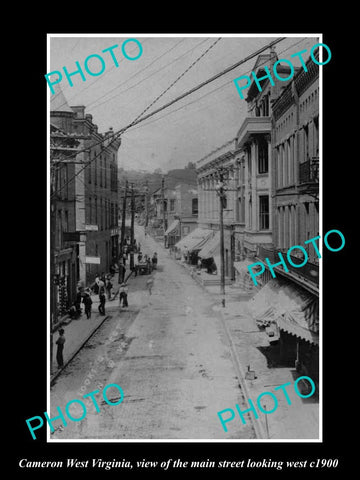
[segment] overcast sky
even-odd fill
[[[71,72],[76,70],[75,61],[79,61],[86,76],[85,83],[78,74],[72,77],[74,87],[70,86],[64,75],[60,86],[70,106],[77,105],[86,105],[86,113],[92,114],[94,123],[98,125],[100,133],[112,127],[115,131],[129,124],[181,75],[198,57],[204,53],[217,38],[221,37],[220,41],[163,96],[145,113],[149,113],[240,60],[277,37],[231,37],[219,35],[211,36],[146,36],[138,34],[128,34],[124,36],[50,36],[50,55],[47,73],[54,70],[61,71],[64,66]],[[250,73],[256,61],[254,58],[168,108],[126,131],[122,136],[122,143],[118,155],[119,166],[128,169],[141,169],[151,171],[159,167],[165,170],[184,167],[189,161],[195,162],[233,138],[247,115],[247,102],[241,99],[233,82],[233,78]],[[290,59],[291,54],[307,49],[304,58],[308,58],[311,47],[319,41],[315,36],[289,37],[274,46],[278,57]],[[83,67],[86,57],[93,54],[100,54],[106,62],[106,71],[97,77],[88,75]],[[127,38],[135,38],[142,44],[143,52],[139,59],[131,61],[124,58],[121,52],[121,45]],[[120,67],[115,66],[110,54],[101,51],[116,44],[120,46],[113,50]],[[129,55],[137,55],[139,48],[135,43],[129,42],[126,49]],[[88,66],[95,71],[100,67],[95,58]],[[292,59],[294,66],[300,66],[298,59]]]

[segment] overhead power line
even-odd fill
[[[137,123],[141,118],[143,114],[147,111],[167,92],[192,68],[219,42],[222,38],[219,38],[213,42],[192,64],[180,75],[157,97],[136,117],[132,123],[115,133],[113,139],[109,142],[107,146],[103,146],[98,155],[95,155],[93,159],[88,162],[74,175],[67,182],[62,185],[61,189],[57,190],[53,192],[52,196],[57,195],[60,190],[70,183],[88,166],[97,159],[104,149],[112,145],[121,135],[123,133],[133,125]],[[84,152],[90,148],[83,149]],[[77,154],[81,152],[81,150],[77,152]],[[67,161],[69,158],[67,156]]]
[[[164,105],[144,116],[143,116],[146,111],[160,98],[188,71],[190,67],[182,74],[161,94],[132,122],[126,126],[114,133],[114,138],[108,143],[107,147],[117,140],[124,132],[133,126],[138,124],[183,99],[224,75],[257,56],[274,45],[286,39],[286,37],[280,37],[260,48],[234,64],[230,66],[189,90]],[[69,183],[97,158],[97,157],[102,151],[91,160],[81,169],[65,184],[61,187],[64,188]],[[83,150],[84,151],[88,150],[94,146],[103,143],[104,139]],[[204,56],[205,52],[191,65],[192,66]],[[208,48],[206,52],[216,43],[219,39],[213,45]],[[54,192],[53,195],[57,193],[58,192]]]
[[[286,37],[279,37],[279,38],[267,44],[246,57],[229,67],[181,95],[177,97],[173,100],[159,108],[160,109],[155,110],[144,117],[136,120],[119,130],[113,133],[116,135],[120,133],[120,135],[130,128],[138,124],[165,109],[189,95],[202,88],[206,85],[212,82],[250,60],[277,43],[278,43],[286,39]],[[79,153],[86,151],[104,142],[104,140],[100,140],[97,142],[95,142],[91,145],[78,152]],[[67,157],[71,159],[71,156]]]

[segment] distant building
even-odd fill
[[[236,205],[237,200],[236,195],[236,166],[235,162],[236,154],[236,141],[233,139],[196,162],[196,169],[198,176],[198,190],[199,202],[198,227],[204,231],[204,236],[206,236],[208,231],[212,232],[213,239],[205,244],[203,249],[199,249],[198,254],[205,265],[210,268],[209,262],[213,264],[212,269],[216,269],[220,278],[220,201],[216,189],[219,178],[218,169],[222,168],[226,170],[226,174],[225,183],[227,188],[226,197],[226,203],[223,210],[224,238],[224,254],[225,276],[229,280],[234,280],[235,245]]]
[[[184,183],[179,183],[172,188],[165,188],[163,193],[161,187],[154,191],[150,196],[149,207],[150,212],[149,224],[157,233],[159,237],[164,234],[164,218],[165,220],[165,246],[169,248],[182,238],[194,230],[197,225],[198,203],[198,196],[196,186]]]
[[[165,246],[169,248],[173,247],[180,239],[187,235],[195,229],[197,225],[198,213],[198,193],[196,187],[186,184],[180,183],[171,190],[167,190],[166,200],[167,210],[167,223],[168,227],[165,233]]]

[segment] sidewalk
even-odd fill
[[[80,318],[76,319],[72,319],[67,315],[63,316],[59,321],[53,331],[53,370],[50,376],[50,385],[52,385],[57,378],[86,342],[109,317],[109,309],[113,310],[119,306],[119,297],[117,293],[119,288],[118,277],[118,273],[115,273],[112,278],[113,288],[112,299],[109,301],[106,294],[105,316],[98,313],[99,295],[91,293],[92,305],[92,314],[90,320],[86,317],[83,304],[81,304],[82,314]],[[62,368],[58,368],[56,360],[56,352],[57,348],[56,341],[58,337],[58,328],[64,328],[65,341],[63,354],[64,364]],[[132,292],[132,299],[141,305],[145,296],[138,294],[139,298],[136,298],[136,293]],[[126,277],[128,282],[133,276],[130,271],[128,262],[127,264]],[[151,250],[145,244],[142,249],[143,253],[151,254]],[[144,244],[146,239],[142,238]]]
[[[54,384],[53,383],[67,365],[74,357],[86,342],[109,317],[108,309],[119,306],[119,297],[113,300],[106,299],[105,310],[105,315],[101,315],[98,311],[99,297],[96,293],[91,295],[92,303],[92,313],[90,319],[86,317],[83,304],[81,304],[82,314],[78,319],[72,319],[68,316],[63,316],[56,327],[56,331],[53,331],[53,371],[50,377],[50,385]],[[58,328],[64,328],[65,341],[63,354],[64,364],[62,368],[57,368],[56,356],[58,332]],[[116,273],[112,280],[114,294],[118,289],[118,277]]]
[[[318,439],[320,418],[318,392],[308,398],[301,398],[295,393],[293,385],[299,376],[294,367],[277,366],[272,364],[271,347],[267,334],[257,326],[247,307],[249,295],[234,284],[225,286],[226,306],[222,308],[220,289],[219,285],[204,284],[204,278],[212,277],[202,270],[199,276],[196,272],[192,274],[193,267],[179,260],[174,260],[185,268],[192,277],[217,303],[213,308],[220,316],[229,341],[233,356],[237,365],[240,385],[247,399],[251,399],[259,415],[258,419],[253,420],[259,424],[262,438],[277,439]],[[274,412],[270,414],[262,413],[257,407],[257,398],[265,392],[272,392],[278,400],[278,405]],[[275,404],[270,395],[262,396],[261,405],[267,410],[272,410]],[[289,405],[282,391],[274,391],[274,389],[288,382],[286,389],[290,398],[291,404]],[[254,373],[254,379],[247,378],[247,369]],[[231,408],[235,410],[235,405],[224,405],[224,408]],[[239,416],[236,421],[240,421]]]

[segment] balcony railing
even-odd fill
[[[299,168],[299,184],[310,183],[319,183],[319,157],[313,157],[303,163],[300,163]]]
[[[280,250],[268,248],[262,247],[264,246],[259,246],[257,256],[259,259],[264,261],[265,267],[268,264],[265,262],[265,258],[268,258],[269,262],[273,265],[279,262],[280,260],[278,253],[282,253],[282,255],[288,268],[289,272],[293,273],[317,285],[319,284],[319,265],[308,261],[304,266],[300,267],[295,267],[288,262],[286,252]],[[303,261],[303,259],[290,255],[291,261],[295,264],[301,264]],[[287,272],[280,266],[279,270],[286,276]]]

